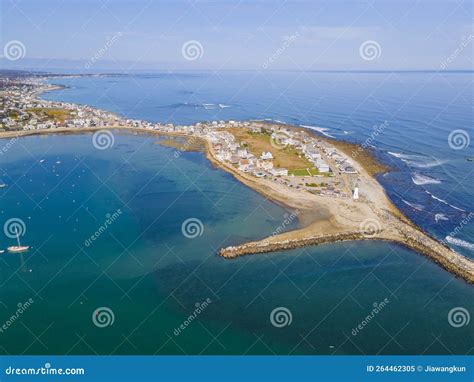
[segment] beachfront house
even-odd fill
[[[273,169],[273,162],[271,161],[259,159],[259,160],[256,161],[256,165],[258,169],[260,169],[268,171],[272,169]]]
[[[315,163],[316,167],[320,173],[326,173],[330,171],[330,168],[328,164],[327,163],[320,159],[318,159]]]
[[[268,151],[269,152],[262,152],[261,156],[260,158],[264,160],[268,160],[273,159],[273,157],[272,153]]]
[[[237,154],[240,158],[244,158],[244,159],[248,157],[249,155],[248,150],[244,148],[241,148],[237,150]]]
[[[288,176],[288,170],[285,168],[273,168],[270,172],[272,175],[277,176]]]

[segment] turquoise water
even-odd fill
[[[271,235],[291,213],[239,183],[228,174],[215,168],[198,152],[184,152],[176,157],[174,149],[156,145],[156,137],[115,132],[114,146],[102,151],[94,148],[91,134],[22,137],[1,159],[1,179],[10,186],[0,190],[2,223],[13,217],[23,219],[26,229],[21,241],[34,248],[21,256],[5,253],[0,256],[0,323],[7,322],[19,303],[34,301],[0,333],[0,353],[9,354],[406,354],[465,354],[471,352],[474,335],[469,325],[456,328],[449,324],[448,315],[451,308],[462,307],[474,313],[474,289],[418,254],[396,245],[376,242],[340,243],[277,253],[225,260],[215,255],[220,247]],[[113,324],[102,328],[94,324],[93,312],[102,306],[113,311]],[[182,223],[190,218],[200,219],[203,228],[199,237],[188,238],[183,235]],[[282,306],[291,313],[291,324],[283,327],[272,325],[270,312]],[[388,302],[355,336],[352,332],[374,308],[373,303]],[[199,314],[188,325],[184,324],[199,303],[206,302]],[[115,213],[116,218],[106,229],[100,230],[107,218]],[[2,235],[1,248],[15,241]],[[88,245],[84,242],[99,230],[98,238]],[[285,229],[296,228],[296,222]]]

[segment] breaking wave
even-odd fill
[[[331,138],[335,138],[334,136],[326,132],[329,130],[328,128],[318,127],[307,125],[300,125],[301,127],[306,128],[317,131],[318,132],[326,136]]]
[[[173,105],[159,106],[162,108],[175,108],[175,109],[187,107],[197,109],[203,109],[208,110],[219,109],[230,108],[231,106],[232,105],[228,105],[219,103],[216,104],[212,103],[193,103],[183,102],[185,103],[181,103],[171,104]]]
[[[416,173],[414,173],[412,177],[412,179],[413,183],[417,185],[436,184],[440,184],[441,182],[440,180],[424,175]]]
[[[425,191],[426,193],[432,197],[430,198],[432,198],[442,203],[451,207],[452,208],[462,212],[466,212],[467,211],[459,207],[455,206],[451,204],[445,200],[442,199],[438,197],[426,190]]]
[[[449,236],[446,236],[445,241],[449,243],[457,246],[466,248],[470,250],[474,250],[474,244],[461,239],[455,238],[451,236],[447,235]]]
[[[411,203],[403,199],[402,198],[402,202],[414,209],[420,211],[421,211],[425,208],[422,205],[414,203]]]
[[[411,154],[405,154],[393,152],[388,151],[388,154],[393,156],[401,160],[409,166],[417,168],[429,168],[439,166],[444,164],[448,162],[447,160],[441,160],[433,157],[421,155]]]

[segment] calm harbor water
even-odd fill
[[[34,301],[0,333],[0,352],[16,354],[356,354],[465,354],[471,352],[474,336],[470,326],[453,327],[448,320],[450,310],[460,307],[474,313],[474,289],[423,257],[397,245],[378,242],[340,243],[257,256],[248,256],[229,261],[215,255],[220,247],[263,237],[275,231],[291,213],[244,186],[223,171],[213,168],[200,152],[186,152],[176,156],[174,149],[156,145],[157,137],[115,132],[113,147],[102,151],[93,147],[91,134],[23,137],[1,159],[0,178],[10,186],[0,190],[2,222],[16,216],[25,222],[26,232],[22,240],[34,249],[23,255],[0,254],[0,322],[6,322],[21,302]],[[451,150],[446,140],[451,129],[470,129],[469,73],[443,78],[429,74],[409,74],[380,77],[376,74],[308,74],[312,79],[299,78],[286,94],[280,94],[291,81],[289,72],[251,79],[250,73],[229,73],[216,78],[206,73],[190,74],[60,79],[71,88],[43,95],[47,98],[90,104],[134,118],[185,123],[210,119],[272,118],[288,122],[327,128],[327,134],[361,142],[369,136],[373,126],[387,121],[387,127],[372,143],[381,159],[393,165],[396,170],[380,179],[395,203],[424,228],[443,239],[473,207],[469,174],[473,169],[465,157],[472,154],[472,146],[462,151]],[[191,239],[182,234],[182,223],[192,217],[203,223],[201,235]],[[291,313],[291,324],[281,327],[270,322],[272,310],[283,307]],[[472,223],[457,234],[464,244],[455,248],[471,257]],[[113,324],[102,328],[93,312],[100,307],[113,311]],[[436,82],[448,80],[452,86],[435,92]],[[110,216],[119,216],[104,230],[100,230]],[[101,232],[89,246],[84,243],[95,232]],[[428,192],[462,210],[458,210],[431,197]],[[435,220],[434,214],[442,214],[447,220]],[[207,301],[196,315],[196,305]],[[386,303],[374,313],[374,304]],[[13,241],[4,237],[4,248]],[[297,227],[296,221],[285,228]]]

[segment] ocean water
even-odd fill
[[[106,150],[95,149],[92,134],[36,136],[21,138],[1,157],[0,178],[10,186],[0,190],[2,224],[13,216],[25,221],[24,243],[34,247],[22,255],[0,254],[0,322],[8,323],[0,333],[0,353],[11,354],[464,354],[472,353],[473,333],[469,325],[457,325],[452,313],[474,313],[474,288],[413,251],[394,244],[378,242],[337,243],[283,252],[225,260],[215,255],[220,247],[267,236],[283,225],[285,229],[295,228],[298,223],[284,224],[290,213],[212,166],[199,151],[176,154],[174,149],[156,144],[157,137],[114,132],[114,145]],[[398,75],[315,73],[292,79],[293,73],[275,73],[253,78],[253,73],[178,74],[62,79],[69,89],[47,93],[43,97],[93,105],[133,118],[184,123],[213,119],[269,118],[328,129],[324,133],[359,142],[369,138],[374,125],[387,124],[372,142],[379,158],[394,166],[392,172],[380,178],[392,200],[422,227],[440,238],[448,235],[472,209],[472,162],[466,161],[473,147],[455,151],[448,146],[448,135],[454,128],[471,132],[470,74],[440,75],[407,73]],[[183,223],[191,218],[202,222],[194,238],[183,235]],[[466,223],[454,237],[472,243],[472,223]],[[18,305],[31,298],[33,302],[12,321]],[[467,246],[455,246],[467,256],[473,256]],[[117,218],[103,230],[106,219],[112,215]],[[15,241],[3,236],[3,248]],[[86,245],[86,240],[96,232],[97,239]],[[99,327],[107,313],[109,326]],[[428,195],[426,191],[447,202],[449,206]]]

